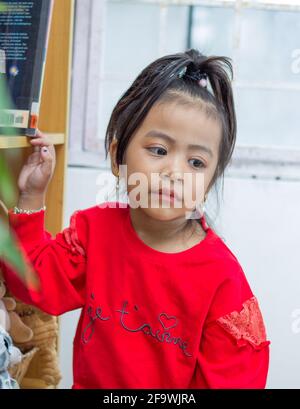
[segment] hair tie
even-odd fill
[[[203,87],[206,88],[208,83],[207,78],[207,74],[205,73],[201,74],[204,76],[198,80],[198,84]]]
[[[179,71],[178,76],[180,78],[182,78],[186,72],[187,70],[187,66],[185,66]]]
[[[191,74],[186,74],[187,70],[187,66],[185,66],[179,71],[178,76],[178,78],[182,78],[184,76],[189,79],[197,81],[198,85],[204,88],[207,88],[208,82],[207,77],[208,79],[207,74],[200,71],[189,73]]]

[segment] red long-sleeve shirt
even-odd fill
[[[201,223],[206,232],[206,237],[192,248],[174,254],[157,251],[144,243],[133,228],[128,205],[111,202],[72,213],[69,226],[53,238],[44,228],[44,210],[30,215],[9,213],[9,222],[27,256],[40,278],[41,285],[40,292],[24,285],[9,267],[3,265],[4,277],[11,292],[23,302],[34,305],[55,316],[80,307],[82,311],[74,340],[73,369],[74,381],[73,388],[265,388],[269,362],[269,342],[266,338],[265,328],[257,300],[253,294],[238,260],[212,228],[208,227],[203,216]]]

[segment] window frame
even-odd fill
[[[119,3],[125,0],[80,0],[76,2],[72,80],[69,151],[69,166],[77,166],[93,168],[106,169],[111,165],[105,160],[104,139],[97,139],[93,136],[98,132],[97,120],[100,97],[100,84],[103,79],[103,52],[105,41],[105,9],[108,3]],[[227,175],[235,177],[262,178],[269,178],[277,180],[300,180],[300,149],[272,146],[243,145],[236,143],[230,166],[227,170]],[[131,0],[130,4],[160,4],[160,38],[161,42],[158,46],[158,52],[161,56],[164,52],[165,34],[164,29],[167,16],[167,8],[172,5],[185,6],[229,7],[236,9],[237,19],[241,8],[288,11],[300,11],[300,0],[298,5],[286,1],[281,3],[272,1],[232,0]],[[237,82],[233,81],[233,86],[237,88],[266,89],[290,89],[300,92],[300,84],[259,82],[255,83]],[[95,83],[99,85],[95,88]]]
[[[71,94],[70,111],[70,131],[68,159],[68,165],[93,168],[106,168],[105,162],[104,141],[102,146],[92,135],[97,135],[98,129],[97,121],[98,115],[98,109],[100,101],[100,83],[102,79],[102,53],[104,42],[104,25],[105,1],[89,0],[80,1],[76,1],[75,15],[73,53]]]

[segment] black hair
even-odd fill
[[[222,135],[219,149],[218,162],[215,173],[209,185],[209,189],[213,186],[217,179],[224,175],[224,171],[231,159],[236,139],[236,118],[231,81],[233,77],[233,71],[230,58],[223,56],[206,56],[194,48],[184,52],[168,55],[159,58],[145,67],[118,101],[113,110],[106,130],[105,141],[106,159],[108,154],[110,145],[114,137],[118,140],[116,156],[117,165],[122,164],[125,152],[131,138],[141,125],[144,119],[154,104],[160,102],[171,102],[176,101],[182,104],[201,104],[207,115],[212,116],[220,121],[222,128]],[[199,73],[205,73],[211,88],[211,92],[207,87],[199,86],[196,79],[200,78]],[[178,74],[183,70],[184,74],[180,78]]]

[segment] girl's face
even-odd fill
[[[127,180],[127,189],[130,205],[135,204],[143,198],[143,210],[149,216],[158,220],[171,220],[184,217],[195,208],[195,203],[202,203],[217,166],[218,158],[218,151],[221,138],[221,125],[217,120],[207,117],[205,113],[195,106],[184,106],[175,102],[154,104],[142,124],[133,136],[126,149],[123,163],[126,164]],[[159,189],[163,188],[164,194],[159,194]],[[112,146],[111,155],[116,150]],[[119,176],[124,175],[123,169]],[[145,207],[145,198],[147,198],[147,204]],[[142,174],[142,178],[135,176]]]

